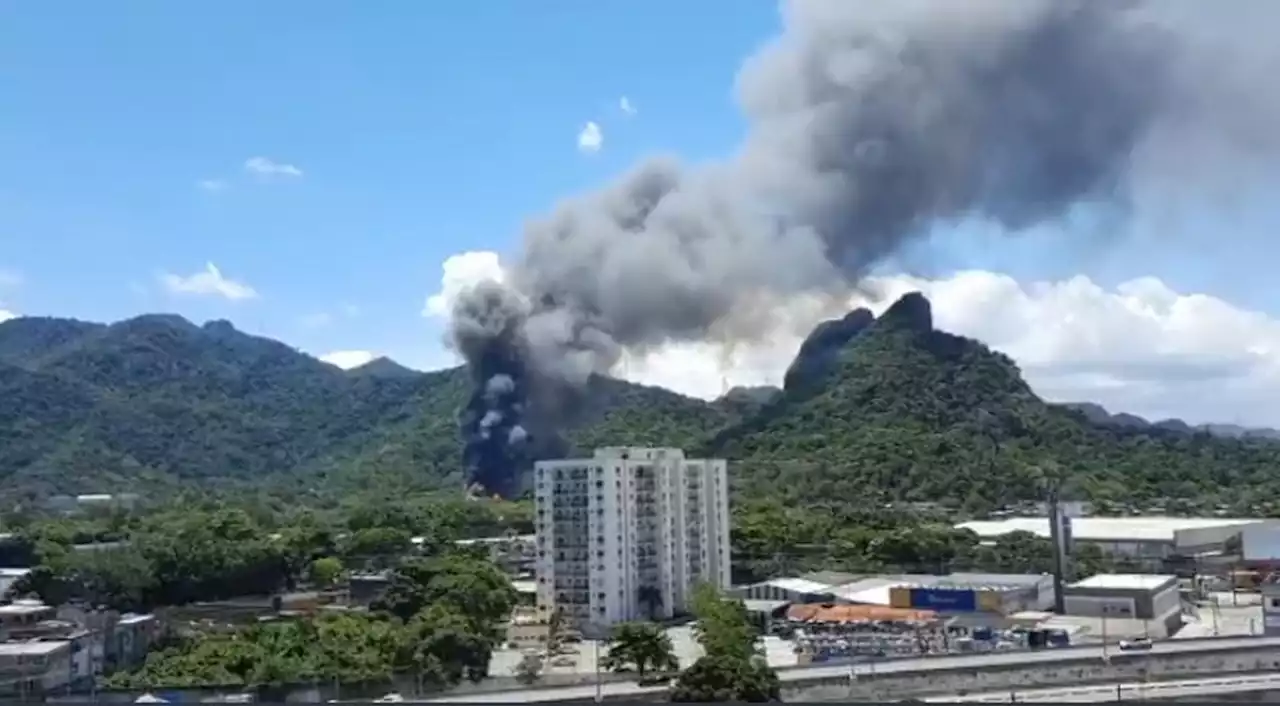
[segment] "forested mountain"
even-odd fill
[[[1164,419],[1153,422],[1139,416],[1127,413],[1119,413],[1113,414],[1097,403],[1065,403],[1061,405],[1081,412],[1091,421],[1101,425],[1137,428],[1154,427],[1176,432],[1191,433],[1203,432],[1218,436],[1232,438],[1257,438],[1280,439],[1280,430],[1262,427],[1249,427],[1233,424],[1206,424],[1192,425],[1180,419]]]
[[[345,372],[273,340],[243,334],[223,320],[198,326],[178,316],[147,315],[109,325],[45,318],[22,318],[0,323],[0,488],[27,494],[153,490],[199,482],[221,484],[369,482],[372,477],[430,484],[461,484],[455,414],[468,391],[465,370],[419,373],[382,359]],[[642,442],[690,443],[719,425],[721,417],[704,403],[663,390],[600,379],[587,425],[576,432],[586,444],[621,438]]]
[[[663,390],[605,378],[594,379],[584,422],[568,436],[580,450],[607,444],[663,444],[730,457],[739,499],[775,499],[798,505],[862,504],[895,501],[950,501],[977,509],[1039,497],[1047,478],[1061,477],[1071,493],[1101,501],[1186,504],[1268,512],[1280,487],[1280,444],[1259,438],[1219,438],[1208,433],[1092,421],[1084,411],[1042,402],[1025,383],[1013,361],[977,342],[933,329],[928,300],[909,294],[878,318],[859,311],[817,329],[788,372],[786,389],[742,388],[711,404]],[[467,394],[468,380],[462,369],[420,374],[384,359],[352,371],[341,371],[273,340],[246,335],[224,321],[198,326],[179,317],[148,315],[110,325],[31,317],[0,323],[0,488],[27,493],[152,490],[198,483],[249,486],[266,484],[329,489],[374,483],[461,487],[455,414]]]

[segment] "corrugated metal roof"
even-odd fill
[[[1098,574],[1071,584],[1068,588],[1077,589],[1126,589],[1151,591],[1176,582],[1177,578],[1171,575],[1117,574]]]
[[[1266,521],[1261,519],[1239,518],[1190,518],[1155,516],[1140,517],[1078,517],[1070,519],[1073,538],[1089,541],[1134,541],[1173,542],[1177,531],[1252,524]],[[1000,520],[971,521],[959,524],[957,528],[968,529],[985,538],[994,538],[1018,531],[1030,532],[1046,539],[1050,536],[1048,517],[1019,517]]]
[[[844,600],[859,604],[886,606],[890,604],[890,591],[893,586],[901,584],[898,579],[885,577],[878,577],[865,579],[844,585],[836,588],[835,592],[837,596]]]
[[[1003,574],[981,573],[967,573],[961,572],[950,574],[944,578],[949,583],[962,583],[972,585],[995,585],[1032,587],[1037,585],[1046,578],[1047,574]]]
[[[771,613],[790,604],[784,600],[769,600],[750,599],[742,601],[749,612],[764,613]]]
[[[803,579],[825,584],[832,586],[840,586],[853,583],[868,578],[867,574],[855,574],[847,572],[830,570],[822,570],[804,574],[799,577]]]
[[[784,591],[806,594],[832,594],[834,587],[824,584],[799,578],[780,578],[767,581],[766,584]]]

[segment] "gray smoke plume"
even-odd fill
[[[506,284],[487,283],[464,294],[453,313],[452,336],[476,379],[476,395],[462,420],[472,478],[494,492],[512,493],[519,470],[530,457],[553,452],[556,431],[591,374],[610,371],[621,353],[679,341],[746,340],[767,335],[787,302],[798,296],[846,296],[868,269],[910,240],[965,218],[984,218],[1012,232],[1065,216],[1078,203],[1125,208],[1150,193],[1196,194],[1250,163],[1269,166],[1280,149],[1280,110],[1268,82],[1280,66],[1269,34],[1280,16],[1280,4],[1264,0],[893,0],[793,0],[783,3],[784,30],[747,64],[739,77],[739,96],[751,128],[739,152],[721,163],[689,168],[665,158],[645,162],[606,188],[563,202],[548,216],[530,223]],[[502,395],[488,394],[496,375],[512,382]]]

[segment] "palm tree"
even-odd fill
[[[674,671],[680,667],[670,638],[656,623],[632,622],[616,626],[608,643],[608,652],[602,664],[604,668],[617,672],[635,671],[640,681],[644,681],[646,674],[652,671]]]

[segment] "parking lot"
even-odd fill
[[[542,674],[590,674],[596,671],[597,659],[603,660],[608,651],[607,647],[593,639],[565,645],[561,654],[551,658],[544,666]],[[682,668],[689,666],[702,655],[701,647],[697,642],[691,625],[668,628],[667,634],[671,638],[673,649]],[[794,643],[772,636],[764,638],[765,653],[770,664],[775,667],[794,666],[797,662]],[[519,650],[505,649],[494,652],[490,673],[495,676],[510,676],[515,674],[517,666],[523,657]]]

